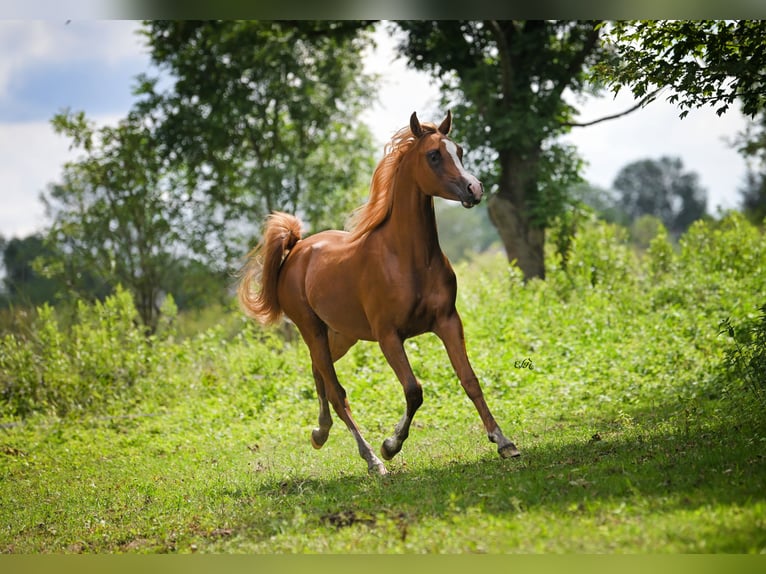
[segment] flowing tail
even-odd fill
[[[282,313],[277,294],[278,279],[281,266],[288,253],[301,238],[301,221],[293,215],[279,212],[275,212],[268,216],[262,241],[248,253],[245,263],[239,273],[238,299],[245,313],[263,324],[270,324],[276,322]],[[253,289],[253,283],[261,283],[257,294]]]

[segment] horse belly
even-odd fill
[[[328,283],[319,288],[312,290],[309,299],[309,303],[314,311],[330,329],[354,339],[373,340],[371,329],[363,308],[354,291],[337,281]]]

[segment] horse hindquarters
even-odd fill
[[[307,286],[311,281],[312,259],[316,254],[309,243],[300,242],[286,261],[280,278],[278,292],[281,305],[285,313],[297,326],[305,343],[309,350],[312,363],[312,369],[320,405],[319,426],[312,431],[311,437],[312,447],[321,448],[327,439],[331,424],[329,405],[333,407],[337,415],[346,425],[356,440],[360,456],[368,463],[368,471],[383,475],[388,473],[385,467],[362,435],[351,413],[345,390],[339,382],[334,366],[334,361],[344,354],[356,340],[331,330],[310,305]]]

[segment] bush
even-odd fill
[[[760,315],[756,318],[744,321],[735,326],[729,318],[724,319],[720,325],[720,334],[726,334],[732,340],[733,346],[726,351],[723,363],[723,378],[734,390],[747,389],[763,404],[766,400],[766,302],[759,307]]]
[[[649,250],[652,281],[651,289],[653,308],[669,307],[685,308],[711,316],[734,313],[741,316],[750,310],[742,306],[748,300],[741,295],[755,295],[757,301],[766,284],[766,246],[762,233],[739,213],[730,213],[719,221],[696,221],[679,240],[679,254],[675,254],[658,237]]]
[[[561,226],[551,230],[551,237],[560,243],[562,237],[567,237],[565,257],[549,246],[546,253],[549,282],[560,295],[568,298],[573,290],[579,292],[596,288],[612,294],[633,286],[638,275],[637,259],[629,245],[627,230],[621,226],[594,219],[579,218],[572,224],[563,219],[556,222]]]
[[[660,225],[657,229],[655,235],[649,242],[648,247],[646,252],[648,268],[652,280],[656,281],[672,270],[675,260],[675,254],[673,246],[668,237],[667,231],[664,226]]]
[[[26,416],[34,412],[43,412],[63,416],[72,412],[101,410],[112,401],[127,397],[139,378],[144,377],[151,369],[152,348],[141,327],[130,294],[119,288],[116,293],[104,301],[91,304],[78,302],[74,324],[68,329],[62,329],[52,308],[46,304],[39,308],[27,335],[7,334],[0,341],[0,385],[4,414],[12,416]]]
[[[567,248],[567,266],[553,245],[548,246],[548,280],[526,282],[501,254],[485,254],[455,266],[460,285],[458,307],[465,324],[467,348],[478,374],[493,400],[521,401],[518,417],[545,409],[538,402],[543,388],[559,412],[599,414],[646,405],[646,409],[675,408],[681,402],[718,397],[738,379],[763,393],[765,319],[754,320],[753,310],[766,299],[766,247],[762,233],[736,213],[719,222],[695,222],[675,250],[662,226],[641,255],[630,246],[625,228],[594,220],[578,219]],[[175,317],[175,306],[169,297],[158,333],[147,338],[128,293],[120,289],[102,303],[78,304],[70,326],[63,326],[50,306],[41,306],[30,326],[0,338],[0,416],[21,418],[38,412],[58,416],[163,406],[198,400],[226,403],[244,416],[254,416],[275,406],[292,409],[295,404],[316,401],[307,348],[292,329],[265,329],[246,321],[238,310],[221,308],[204,318],[205,329],[193,337]],[[376,399],[367,409],[393,408],[391,388],[381,382],[395,379],[376,345],[360,345],[338,364],[339,376],[354,396]],[[439,339],[424,337],[407,342],[413,368],[430,393],[455,395],[455,377]],[[730,317],[723,326],[734,344],[729,346],[715,331],[721,317]],[[533,385],[536,391],[525,396],[524,385]],[[533,363],[534,370],[517,367]]]

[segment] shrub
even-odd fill
[[[551,260],[550,274],[560,293],[565,296],[570,288],[577,290],[599,288],[610,292],[622,289],[630,285],[636,276],[636,258],[629,247],[627,230],[621,226],[594,219],[583,223],[578,223],[568,244],[566,266],[561,258],[549,250],[548,255]]]
[[[726,334],[733,342],[733,346],[726,351],[723,363],[723,378],[731,385],[751,391],[763,404],[766,400],[766,302],[759,307],[760,315],[756,318],[744,321],[735,327],[730,318],[723,319],[720,325],[720,334]]]
[[[652,300],[655,308],[671,306],[694,308],[709,315],[733,312],[735,307],[744,301],[741,294],[757,294],[766,284],[766,243],[761,232],[738,213],[730,213],[719,221],[697,220],[680,239],[678,255],[671,254],[669,248],[658,243],[649,249],[654,281],[652,288]],[[657,272],[665,270],[661,281]],[[745,310],[741,308],[736,311],[741,314]]]
[[[670,241],[665,227],[660,224],[654,236],[649,242],[646,253],[648,264],[650,274],[653,280],[657,280],[667,273],[671,271],[675,258],[675,254],[673,246]]]
[[[748,388],[763,388],[764,320],[752,320],[755,305],[766,300],[766,245],[761,232],[734,213],[719,222],[697,222],[682,238],[676,251],[661,226],[641,256],[628,244],[626,229],[595,220],[578,219],[569,243],[566,269],[554,245],[548,248],[548,280],[526,282],[501,253],[485,254],[456,265],[460,285],[458,307],[465,324],[467,345],[476,371],[495,400],[520,400],[525,384],[536,387],[525,405],[529,413],[541,409],[539,388],[545,388],[559,411],[604,413],[612,400],[614,410],[647,402],[654,406],[702,397],[721,396],[720,371],[730,387],[735,380],[748,381]],[[119,409],[147,409],[183,401],[219,402],[249,417],[278,405],[292,409],[295,402],[314,401],[314,384],[307,350],[293,329],[264,329],[246,321],[239,311],[220,308],[205,318],[206,328],[192,337],[175,318],[175,304],[167,298],[158,332],[147,338],[128,293],[119,289],[102,303],[77,304],[71,324],[65,327],[48,305],[40,308],[31,326],[0,338],[0,416],[23,417],[32,414],[113,413]],[[354,396],[379,397],[389,409],[391,388],[377,383],[394,379],[376,345],[360,345],[337,365]],[[437,337],[423,337],[407,343],[416,376],[428,381],[428,392],[455,394],[455,376]],[[714,328],[722,316],[731,317],[723,327],[735,344],[728,350]],[[519,369],[527,358],[536,368]]]
[[[4,414],[12,416],[26,416],[34,412],[44,412],[63,416],[73,411],[99,410],[116,398],[124,398],[139,378],[146,375],[151,366],[151,345],[138,321],[130,293],[120,289],[104,301],[91,304],[78,302],[75,323],[68,329],[63,329],[57,320],[53,308],[46,304],[39,308],[27,335],[6,334],[0,342],[0,383]]]

